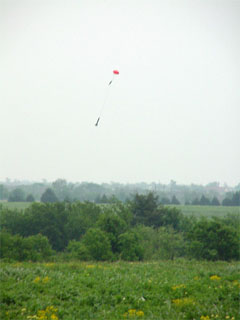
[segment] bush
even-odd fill
[[[31,237],[24,238],[18,235],[12,235],[4,231],[0,233],[0,258],[4,258],[11,259],[18,261],[29,261],[27,260],[36,261],[40,261],[48,259],[53,253],[51,247],[47,238],[39,234]]]
[[[111,245],[111,249],[114,254],[119,252],[119,235],[126,231],[127,227],[125,221],[115,214],[111,212],[107,213],[103,213],[99,218],[97,225],[98,225],[100,229],[106,233],[110,241]]]
[[[136,261],[143,260],[143,250],[140,244],[140,236],[137,232],[131,231],[127,231],[129,232],[124,233],[119,236],[119,243],[121,251],[120,255],[121,259],[128,261]]]
[[[88,249],[82,242],[74,240],[73,240],[71,241],[70,241],[67,248],[67,252],[69,252],[72,258],[74,258],[85,261],[91,260],[91,256]]]
[[[83,243],[86,247],[89,253],[90,258],[94,260],[101,261],[110,260],[112,257],[111,246],[110,241],[107,236],[106,233],[101,230],[97,228],[90,228],[83,237],[82,240]]]
[[[215,260],[226,260],[239,259],[240,256],[239,251],[239,243],[238,234],[236,230],[232,227],[225,224],[224,221],[219,219],[215,220],[207,220],[203,219],[196,223],[190,231],[186,233],[186,236],[189,241],[189,247],[188,247],[190,256],[198,259]]]

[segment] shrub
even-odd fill
[[[12,235],[4,231],[0,233],[0,258],[4,258],[11,259],[19,261],[25,261],[29,260],[34,261],[41,261],[49,258],[53,253],[51,247],[47,238],[41,235],[37,235],[24,238],[18,235]]]
[[[137,232],[131,231],[127,231],[129,232],[124,233],[119,236],[119,243],[121,251],[120,255],[121,259],[128,261],[136,261],[143,260],[143,250],[140,244],[140,236]]]
[[[190,231],[186,233],[187,238],[189,241],[189,250],[190,256],[198,259],[215,260],[226,260],[239,259],[239,245],[238,234],[236,230],[232,227],[227,225],[222,221],[220,219],[216,220],[207,220],[203,219],[196,223]]]
[[[99,261],[110,260],[112,257],[111,246],[110,241],[107,236],[106,233],[101,230],[97,228],[90,228],[83,237],[82,240],[83,243],[86,247],[89,253],[91,259]]]
[[[71,241],[70,241],[67,248],[67,252],[69,252],[70,253],[72,258],[74,258],[79,259],[85,261],[91,260],[91,257],[88,249],[82,242],[74,240],[73,240]]]

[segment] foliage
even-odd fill
[[[143,260],[143,249],[140,244],[140,234],[135,231],[131,230],[124,233],[119,236],[119,244],[121,253],[120,255],[121,259],[128,261],[136,261]]]
[[[151,192],[149,194],[143,195],[136,194],[131,204],[133,215],[134,216],[133,221],[134,225],[142,224],[148,226],[152,226],[156,228],[163,226],[171,225],[174,229],[178,229],[182,215],[180,211],[174,207],[170,207],[158,206],[158,197]]]
[[[119,236],[127,230],[127,225],[125,221],[116,214],[116,213],[109,210],[109,212],[106,212],[101,215],[100,216],[98,221],[97,224],[100,229],[106,233],[110,241],[111,245],[111,249],[114,254],[119,252],[120,251],[119,244]]]
[[[222,203],[223,206],[240,206],[240,191],[239,191],[237,192],[236,192],[232,194],[227,195],[224,199]]]
[[[45,192],[42,194],[41,198],[41,202],[48,203],[53,203],[58,201],[58,199],[55,193],[54,192],[51,188],[47,188]]]
[[[26,198],[26,202],[34,202],[35,200],[34,196],[31,194],[29,194]]]
[[[9,198],[8,197],[9,192],[7,188],[2,184],[0,184],[0,200],[4,200]]]
[[[84,243],[79,241],[73,240],[71,240],[68,245],[67,250],[71,255],[70,257],[73,259],[79,259],[77,260],[87,261],[92,259],[92,258],[88,249]]]
[[[40,261],[48,259],[53,253],[47,237],[43,236],[40,234],[24,238],[18,235],[12,235],[4,231],[0,233],[0,258],[4,258],[9,259],[20,261]]]
[[[8,199],[9,202],[18,202],[25,201],[25,195],[24,191],[20,188],[17,188],[15,189],[11,192],[10,193]]]
[[[68,214],[66,225],[66,232],[68,235],[68,239],[71,240],[79,240],[86,232],[89,228],[95,226],[100,214],[101,210],[101,208],[93,203],[87,202],[82,203],[78,201],[77,202],[69,204],[68,204],[67,208]]]
[[[238,253],[238,238],[240,234],[239,221],[239,215],[230,214],[223,218],[217,217],[205,220],[200,220],[195,217],[181,214],[181,206],[175,207],[158,205],[157,197],[147,194],[136,197],[135,201],[125,204],[118,202],[111,204],[104,204],[98,205],[88,202],[80,202],[34,203],[26,209],[20,211],[16,209],[10,210],[3,204],[0,208],[0,229],[16,236],[18,235],[24,238],[41,234],[47,237],[52,248],[58,252],[66,252],[66,257],[73,257],[84,260],[115,260],[119,259],[130,260],[148,260],[171,259],[188,256],[190,258],[214,260],[218,259],[227,260],[240,258]],[[197,209],[215,210],[212,206],[193,207]],[[224,207],[215,207],[217,212],[221,212]],[[194,208],[188,205],[188,209]],[[143,207],[141,210],[140,202]]]
[[[141,224],[148,225],[149,223],[149,217],[155,213],[158,207],[158,197],[156,196],[151,192],[147,193],[149,194],[139,194],[137,193],[131,203],[131,210],[133,213],[133,223],[134,225]]]
[[[217,319],[224,319],[235,320],[239,319],[239,267],[237,263],[188,261],[182,260],[141,263],[129,263],[125,262],[115,263],[82,263],[78,262],[60,263],[1,263],[0,318],[20,320],[33,319],[69,320],[74,319],[115,320],[126,319],[161,320],[194,319],[198,320]]]
[[[210,260],[227,260],[238,259],[240,258],[239,251],[239,240],[237,231],[231,226],[226,225],[224,222],[219,219],[212,220],[200,219],[186,235],[186,236],[189,241],[189,248],[190,256],[200,259],[199,258]]]
[[[102,261],[107,260],[111,260],[112,254],[110,241],[107,236],[106,233],[101,230],[97,228],[90,228],[83,237],[82,241],[83,243],[86,247],[92,260]]]

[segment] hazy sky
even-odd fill
[[[69,181],[116,182],[158,182],[167,183],[172,179],[184,184],[195,183],[205,184],[212,181],[234,185],[240,183],[240,0],[39,0],[0,0],[0,181],[6,178],[35,180],[64,178]],[[99,114],[113,69],[121,71],[113,85],[98,127],[94,126]]]

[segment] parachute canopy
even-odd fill
[[[113,70],[113,73],[118,75],[119,73],[119,71],[117,70]]]

